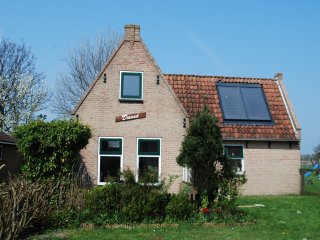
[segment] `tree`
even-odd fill
[[[198,112],[195,116],[191,124],[183,141],[179,156],[177,158],[177,163],[182,166],[190,169],[192,177],[191,180],[193,185],[198,192],[199,196],[206,195],[210,205],[216,197],[217,199],[219,189],[225,182],[236,177],[236,174],[231,165],[229,160],[224,154],[222,138],[218,121],[215,116],[211,115],[208,107],[204,106],[203,110]]]
[[[70,51],[66,61],[67,66],[67,70],[60,73],[56,81],[56,86],[53,107],[54,112],[61,116],[69,115],[79,101],[84,92],[86,91],[96,76],[101,70],[103,66],[120,44],[120,36],[112,31],[107,34],[103,34],[99,36],[93,41],[89,39],[84,40],[79,46]]]
[[[313,148],[314,152],[313,159],[318,162],[320,161],[320,144]]]
[[[73,172],[74,169],[80,161],[79,151],[87,145],[91,134],[90,128],[76,121],[70,120],[57,120],[48,122],[38,119],[27,124],[16,127],[13,134],[16,139],[18,149],[23,155],[25,161],[23,165],[22,170],[26,177],[32,180],[43,179],[58,179],[69,178]]]
[[[48,93],[43,80],[45,75],[35,70],[35,57],[31,51],[24,43],[18,44],[5,39],[2,39],[0,43],[0,111],[0,131],[9,132],[12,130],[13,126],[28,122],[34,118],[36,112],[43,110],[48,99]]]

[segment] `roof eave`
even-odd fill
[[[229,138],[223,138],[223,141],[252,141],[269,142],[300,142],[300,140],[298,139],[282,138],[284,139],[270,138],[235,138],[229,137],[231,138],[227,137]]]

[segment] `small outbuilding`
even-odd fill
[[[12,176],[16,174],[20,173],[21,169],[22,161],[21,155],[18,152],[16,144],[14,138],[8,134],[4,133],[5,132],[0,132],[0,166],[4,165],[0,170],[0,182],[3,181],[8,178],[9,174],[9,172]]]

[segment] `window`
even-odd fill
[[[240,174],[244,172],[244,161],[243,150],[243,146],[241,145],[226,145],[225,144],[224,149],[226,155],[230,160],[233,167],[238,174]]]
[[[161,141],[160,139],[150,138],[139,138],[137,139],[138,157],[138,181],[140,181],[144,178],[148,178],[147,179],[143,179],[151,183],[158,183],[159,181],[160,176],[161,156]]]
[[[233,123],[237,122],[242,123],[240,122],[259,124],[273,124],[271,116],[264,94],[263,90],[259,84],[247,84],[225,83],[218,83],[217,87],[218,89],[220,104],[222,110],[224,122],[229,123],[227,122]]]
[[[143,73],[141,72],[127,72],[121,71],[120,74],[120,99],[125,100],[131,101],[134,100],[142,100],[143,98]]]
[[[122,169],[123,147],[123,138],[115,137],[109,137],[105,138],[99,138],[99,148],[98,171],[98,184],[103,184],[115,180],[119,180],[120,176],[120,173]]]
[[[191,181],[191,173],[190,169],[186,168],[188,167],[183,167],[182,170],[183,171],[182,174],[182,181],[185,182],[190,183]]]
[[[0,145],[0,160],[2,160],[3,156],[3,147],[4,146]]]

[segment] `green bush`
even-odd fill
[[[159,186],[137,183],[135,182],[131,171],[127,170],[124,173],[124,180],[120,182],[116,182],[111,184],[107,184],[103,186],[97,186],[87,192],[86,197],[86,207],[84,220],[98,224],[121,223],[161,222],[165,215],[165,209],[169,200],[169,194],[164,189],[165,187],[162,182]],[[91,215],[93,218],[89,219]]]
[[[184,188],[181,192],[175,195],[172,195],[170,201],[166,207],[165,211],[167,220],[172,221],[186,220],[190,218],[193,214],[193,205],[192,205],[188,194],[190,189],[188,188]]]
[[[30,179],[34,180],[48,178],[61,180],[63,178],[70,178],[75,166],[79,161],[79,151],[86,146],[91,135],[91,130],[86,126],[77,121],[57,120],[48,122],[38,119],[27,124],[16,127],[13,134],[17,141],[17,146],[19,150],[23,155],[25,162],[22,169],[24,174]]]

